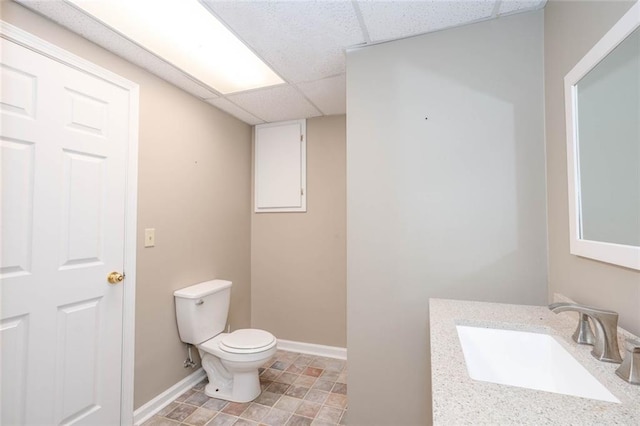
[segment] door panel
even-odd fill
[[[71,423],[79,417],[85,416],[99,409],[98,387],[99,379],[99,341],[100,331],[99,322],[104,316],[100,304],[102,298],[98,298],[65,305],[58,308],[57,319],[58,328],[57,332],[56,365],[55,379],[56,385],[55,399],[56,419],[56,424],[64,424]],[[80,376],[84,380],[77,380]]]
[[[10,113],[20,116],[34,118],[36,95],[36,85],[37,79],[35,76],[3,64],[0,67],[3,86],[0,96],[0,105],[3,112]]]
[[[67,88],[67,92],[69,107],[68,111],[69,117],[67,121],[67,128],[97,136],[104,137],[106,132],[107,110],[108,104],[102,100],[94,98],[86,94],[75,91]]]
[[[70,67],[6,40],[2,40],[2,90],[0,95],[2,190],[2,251],[0,255],[1,291],[2,411],[0,423],[4,425],[68,424],[111,425],[120,423],[123,285],[109,285],[105,279],[110,271],[123,271],[126,165],[129,128],[129,91],[83,71]]]
[[[104,243],[106,236],[104,232],[104,218],[101,218],[105,201],[106,158],[63,150],[63,177],[62,181],[63,205],[62,223],[60,227],[62,231],[60,252],[61,256],[61,269],[95,266],[104,260]]]
[[[28,314],[4,319],[0,322],[0,338],[3,346],[2,351],[2,358],[0,368],[2,368],[2,424],[25,424],[26,365],[28,326]]]
[[[3,221],[10,225],[2,228],[2,246],[3,260],[0,269],[0,278],[4,278],[22,276],[30,273],[31,268],[32,246],[33,179],[34,171],[34,145],[28,142],[5,139],[0,140],[3,163],[1,179],[4,195],[13,202],[3,205],[2,213]]]

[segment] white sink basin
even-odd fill
[[[476,380],[563,394],[617,403],[621,402],[597,380],[551,336],[546,334],[458,325],[457,330],[463,351],[469,376]]]

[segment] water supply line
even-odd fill
[[[186,360],[185,360],[183,364],[184,368],[195,368],[197,364],[193,361],[192,357],[191,350],[192,345],[188,344],[187,343],[188,356]]]

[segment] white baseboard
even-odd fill
[[[295,352],[338,359],[347,360],[347,348],[322,345],[316,344],[278,339],[277,344],[280,350]]]
[[[142,406],[134,411],[134,425],[138,426],[150,418],[156,413],[176,399],[179,396],[186,391],[194,386],[206,377],[205,371],[201,368],[200,368],[193,373],[180,381]]]

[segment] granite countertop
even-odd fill
[[[576,344],[571,338],[577,324],[577,313],[569,312],[554,314],[544,306],[532,306],[436,299],[430,299],[430,325],[433,419],[435,425],[486,424],[498,424],[502,425],[521,424],[541,425],[547,424],[602,425],[609,424],[640,425],[640,386],[628,384],[615,374],[618,364],[600,362],[591,356],[591,346]],[[615,396],[620,400],[619,404],[548,392],[472,380],[468,374],[456,328],[460,324],[476,326],[548,333],[556,337],[560,344]],[[619,328],[620,349],[625,337],[635,337]]]

